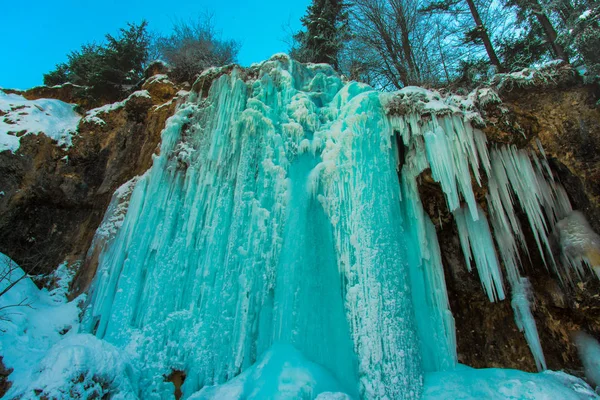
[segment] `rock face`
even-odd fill
[[[18,151],[14,154],[7,151],[0,153],[0,250],[31,273],[48,273],[64,260],[71,262],[85,261],[73,283],[76,294],[87,288],[97,270],[94,254],[85,256],[114,191],[121,185],[149,168],[157,151],[165,120],[174,113],[179,88],[169,81],[163,65],[155,65],[138,93],[120,103],[91,111],[81,122],[71,148],[62,150],[43,135],[23,137]],[[600,111],[598,104],[599,87],[583,84],[570,70],[562,69],[551,83],[518,85],[499,82],[496,88],[503,103],[483,106],[486,127],[484,131],[491,142],[538,149],[538,139],[545,150],[556,177],[565,187],[574,208],[582,210],[596,231],[600,232]],[[523,335],[516,327],[509,299],[492,304],[483,293],[476,270],[467,273],[452,215],[448,212],[443,192],[426,173],[421,179],[421,198],[429,200],[423,206],[435,224],[442,254],[451,308],[456,322],[459,362],[476,367],[497,367],[535,370],[535,364]],[[543,265],[536,252],[529,258],[524,254],[525,272],[532,284],[534,298],[532,302],[542,346],[550,369],[567,369],[577,372],[581,367],[571,335],[581,329],[600,337],[600,283],[590,276],[576,286],[562,285]],[[48,97],[81,104],[85,110],[92,106],[82,95],[83,89],[64,85],[59,88],[35,88],[20,94],[29,99]],[[198,81],[196,90],[201,94],[210,86],[210,82]],[[485,211],[485,190],[474,195]],[[526,232],[528,243],[534,246],[531,232]]]
[[[511,85],[497,88],[503,104],[485,108],[486,127],[484,131],[491,142],[539,149],[537,141],[543,146],[555,176],[564,186],[574,209],[582,210],[596,232],[600,232],[600,109],[598,102],[599,88],[593,85],[586,85],[566,67],[562,67],[553,79],[533,85]],[[502,367],[535,370],[535,365],[522,335],[512,322],[513,314],[508,300],[492,305],[481,295],[477,276],[465,272],[464,260],[460,254],[453,224],[433,216],[431,204],[429,212],[433,221],[443,221],[436,226],[443,255],[451,307],[456,321],[459,361],[477,367]],[[532,307],[549,369],[567,369],[582,376],[581,365],[571,336],[581,330],[600,337],[600,284],[591,274],[574,286],[560,283],[558,277],[546,269],[537,252],[531,252],[531,257],[522,254],[526,275],[532,283],[533,298]],[[528,244],[533,248],[535,243],[531,232],[526,232]],[[435,200],[432,204],[444,204]]]
[[[0,251],[8,255],[20,264],[28,273],[48,273],[65,259],[73,263],[84,258],[96,229],[115,189],[134,176],[144,173],[151,165],[153,153],[157,152],[161,132],[168,117],[175,111],[177,87],[166,79],[155,80],[151,77],[144,85],[144,96],[132,96],[117,107],[106,108],[93,114],[96,118],[85,118],[80,122],[78,135],[73,138],[73,146],[66,150],[55,145],[52,140],[42,135],[27,135],[22,138],[19,150],[14,154],[8,151],[0,153],[0,186],[4,192],[0,199]],[[26,93],[29,99],[38,96],[53,96],[65,101],[79,101],[68,89],[37,88]],[[83,281],[88,282],[94,271],[83,269]]]

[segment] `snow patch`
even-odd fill
[[[54,99],[47,99],[27,100],[23,96],[15,94],[7,94],[0,90],[0,152],[8,150],[15,153],[20,145],[20,137],[27,134],[44,134],[57,142],[59,146],[70,147],[72,143],[72,135],[77,132],[77,125],[82,117],[74,110],[76,105],[70,104]]]
[[[507,369],[475,369],[460,365],[453,371],[426,373],[423,400],[477,400],[481,399],[494,400],[506,400],[510,399],[529,400],[553,400],[557,399],[566,400],[599,399],[590,387],[583,381],[570,375],[560,372],[547,371],[537,374]]]
[[[82,121],[88,123],[99,125],[104,125],[105,121],[100,117],[103,115],[120,109],[124,107],[129,100],[136,97],[151,98],[150,93],[146,90],[140,90],[133,93],[125,99],[121,101],[105,105],[88,111]]]

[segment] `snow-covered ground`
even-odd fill
[[[72,136],[76,131],[81,116],[74,111],[75,105],[66,103],[55,99],[46,99],[28,100],[18,94],[7,94],[0,89],[0,151],[9,150],[13,152],[17,151],[20,145],[20,137],[24,134],[37,134],[42,133],[58,142],[60,146],[70,147]]]
[[[118,110],[124,107],[131,98],[139,97],[152,98],[147,90],[141,90],[133,93],[125,99],[121,101],[104,105],[100,107],[89,110],[84,118],[83,122],[89,123],[93,123],[99,125],[103,125],[106,123],[101,117],[105,114]]]
[[[135,399],[135,391],[130,385],[132,369],[128,366],[122,353],[109,344],[92,335],[79,333],[79,306],[85,299],[84,295],[68,303],[66,297],[67,289],[73,274],[63,263],[50,278],[57,282],[57,287],[50,291],[38,288],[29,277],[23,277],[24,271],[5,255],[0,252],[0,294],[12,283],[17,283],[0,297],[0,354],[6,367],[13,370],[9,377],[13,385],[3,398],[39,399],[43,394],[52,399],[91,398],[93,393],[99,394],[98,398],[108,391],[128,394],[120,397]]]

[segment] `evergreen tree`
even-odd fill
[[[538,0],[507,0],[507,6],[515,6],[518,10],[517,14],[520,21],[528,23],[531,28],[535,31],[535,25],[539,26],[544,38],[554,57],[569,62],[569,57],[563,45],[559,42],[557,30],[555,28],[548,12],[548,7],[546,7]]]
[[[149,39],[146,20],[138,24],[129,23],[127,28],[121,28],[118,36],[106,35],[107,43],[103,45],[89,44],[83,45],[81,50],[72,52],[68,56],[68,61],[57,65],[56,69],[44,75],[44,84],[49,85],[56,85],[68,82],[79,85],[90,87],[90,93],[94,98],[109,101],[113,101],[123,97],[131,87],[137,83],[142,77],[144,67],[148,57]]]
[[[595,5],[583,3],[568,9],[570,14],[566,14],[565,20],[566,20],[564,32],[559,36],[559,42],[571,50],[574,55],[573,63],[582,64],[586,67],[586,77],[592,80],[597,79],[600,75],[600,3]]]
[[[500,55],[503,61],[505,68],[509,71],[521,70],[541,61],[544,57],[548,55],[549,50],[546,43],[543,39],[544,35],[540,25],[533,21],[533,23],[524,25],[520,32],[504,38],[497,43]]]
[[[301,20],[306,30],[295,33],[294,38],[298,45],[290,51],[292,57],[303,62],[326,63],[331,64],[335,69],[339,69],[339,55],[349,35],[347,30],[348,16],[346,9],[346,4],[341,0],[313,0],[313,2],[308,8],[307,13]]]

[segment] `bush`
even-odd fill
[[[600,78],[600,6],[588,10],[580,16],[573,19],[568,34],[561,37],[561,41],[567,46],[573,46],[577,51],[574,62],[585,65],[586,72],[585,77],[590,81],[594,81]]]
[[[139,24],[128,23],[127,28],[121,28],[118,37],[106,34],[106,44],[101,45],[91,44],[83,45],[80,51],[75,51],[68,55],[68,62],[56,65],[56,69],[44,75],[44,85],[56,85],[68,82],[78,85],[89,86],[91,95],[97,99],[112,101],[117,100],[125,96],[131,87],[142,79],[144,66],[147,61],[150,41],[146,21],[143,21]]]
[[[196,20],[188,22],[181,22],[174,24],[172,33],[167,36],[161,36],[156,39],[154,50],[159,57],[170,65],[172,69],[170,75],[175,81],[193,83],[195,76],[207,68],[221,66],[233,63],[236,61],[240,46],[239,42],[232,40],[222,40],[214,27],[211,15],[204,15]]]

